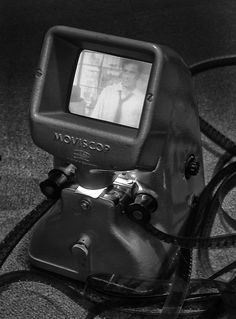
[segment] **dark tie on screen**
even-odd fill
[[[122,99],[121,94],[121,90],[119,90],[118,93],[119,97],[119,101],[117,107],[116,113],[114,119],[114,123],[122,124],[119,122],[121,122],[122,106],[122,104],[130,98],[133,94],[132,92],[128,94],[125,98]]]

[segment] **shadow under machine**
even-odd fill
[[[29,250],[30,261],[36,266],[82,281],[93,275],[114,276],[128,286],[130,279],[134,278],[137,286],[148,288],[153,287],[156,278],[169,278],[174,269],[178,253],[178,247],[161,241],[148,232],[144,225],[150,224],[156,228],[173,235],[184,235],[191,215],[194,200],[200,193],[204,186],[202,157],[197,108],[193,97],[191,76],[185,64],[175,52],[164,46],[66,27],[53,27],[46,36],[36,77],[31,109],[31,130],[34,143],[54,156],[54,167],[47,180],[41,183],[41,189],[48,197],[57,198],[56,202],[35,227]],[[114,87],[118,85],[124,59],[131,64],[138,61],[143,66],[141,76],[137,84],[143,95],[143,101],[137,115],[131,115],[129,107],[121,109],[126,122],[120,123],[106,117],[93,117],[93,109],[100,96],[107,86]],[[133,116],[137,117],[136,125],[132,123]],[[107,98],[106,103],[113,105],[113,101]],[[111,108],[110,113],[118,112]]]

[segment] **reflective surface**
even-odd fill
[[[74,114],[81,115],[89,117],[131,127],[138,128],[141,116],[151,68],[151,63],[144,62],[87,50],[83,50],[80,54],[74,78],[69,105],[69,111]]]

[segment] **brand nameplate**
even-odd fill
[[[83,148],[84,149],[101,152],[108,152],[110,149],[110,145],[101,143],[96,141],[90,140],[84,138],[73,136],[68,134],[64,134],[56,132],[54,132],[54,141],[59,142],[64,144],[68,144]]]

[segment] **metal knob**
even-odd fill
[[[77,243],[72,246],[72,251],[73,255],[85,257],[89,256],[88,255],[88,249],[85,245],[80,243]]]
[[[73,245],[71,249],[73,254],[74,255],[86,258],[88,255],[89,251],[89,247],[91,243],[91,240],[89,236],[85,234]]]
[[[145,194],[141,193],[143,194],[139,194],[135,197],[135,201],[129,205],[127,210],[126,212],[129,218],[134,221],[140,223],[145,223],[149,221],[151,217],[151,213],[153,213],[157,208],[157,202],[155,198],[148,194]]]

